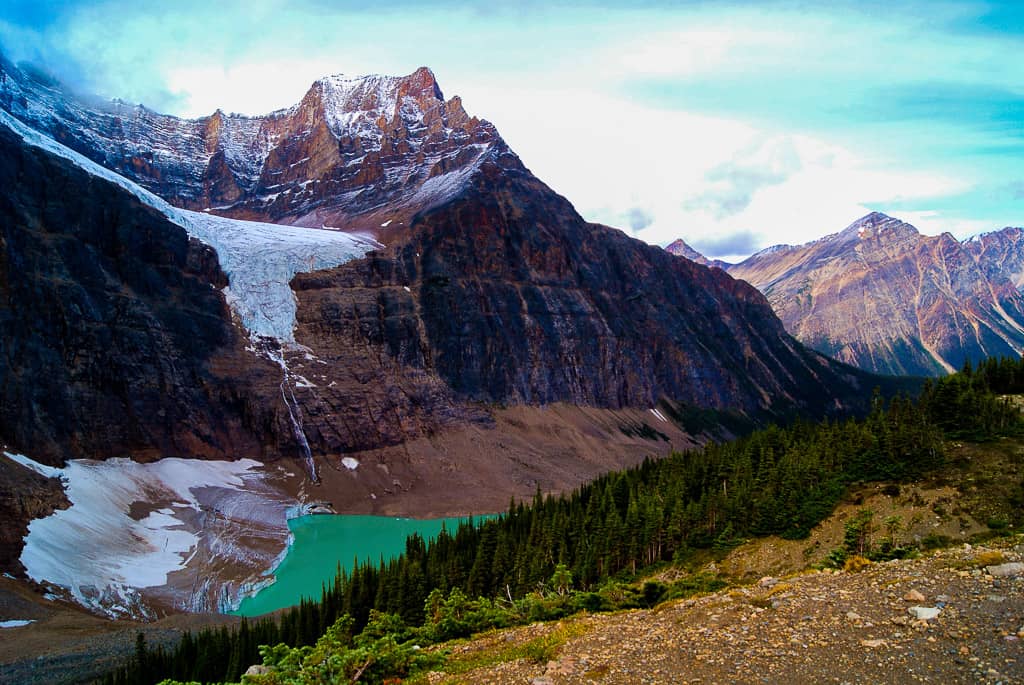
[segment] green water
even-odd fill
[[[343,515],[310,515],[289,520],[288,524],[294,536],[294,542],[283,561],[274,573],[278,580],[254,596],[244,599],[234,615],[255,616],[298,604],[302,597],[320,599],[322,583],[333,584],[339,561],[343,569],[350,569],[356,557],[362,562],[369,558],[376,564],[381,557],[387,559],[404,553],[406,537],[416,532],[426,540],[436,537],[444,525],[452,535],[466,519],[452,518],[422,520],[390,517]],[[474,517],[475,522],[490,517]]]

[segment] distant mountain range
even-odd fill
[[[1024,230],[1010,227],[961,242],[949,234],[923,236],[913,226],[880,213],[871,213],[839,232],[800,246],[777,245],[755,254],[738,264],[715,263],[732,275],[751,283],[765,294],[790,333],[815,350],[877,374],[939,375],[960,368],[966,360],[976,361],[992,355],[1019,355],[1024,348],[1024,297],[1018,289],[1024,280]],[[692,259],[684,242],[677,241],[665,249]],[[699,263],[711,263],[697,253]]]

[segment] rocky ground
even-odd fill
[[[0,683],[23,685],[66,685],[89,682],[119,665],[134,653],[137,636],[141,631],[149,645],[176,644],[184,630],[198,631],[205,627],[239,622],[238,617],[215,614],[173,615],[149,624],[123,620],[113,621],[93,615],[73,604],[62,601],[46,601],[24,583],[0,576],[0,621],[16,618],[33,622],[22,627],[0,628]]]
[[[872,564],[858,572],[809,572],[781,579],[767,577],[754,584],[698,598],[667,603],[649,611],[584,616],[552,624],[539,624],[497,632],[452,647],[446,673],[431,673],[429,683],[476,683],[550,685],[593,683],[1013,683],[1024,682],[1024,538],[1020,536],[986,548],[966,546],[943,550],[925,558]]]

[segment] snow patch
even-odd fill
[[[35,622],[34,620],[22,619],[12,619],[0,621],[0,629],[9,628],[16,628],[25,626]]]
[[[348,469],[354,471],[359,467],[360,463],[357,459],[350,457],[344,457],[341,461],[344,466]]]
[[[650,411],[655,417],[664,422],[667,422],[667,420],[663,414],[659,410],[655,408],[651,408]]]
[[[60,586],[78,603],[113,617],[146,614],[137,590],[167,585],[169,573],[183,569],[196,552],[200,533],[213,524],[208,519],[229,518],[236,528],[247,520],[272,519],[276,515],[250,499],[265,495],[259,462],[247,458],[234,462],[169,458],[143,465],[121,457],[105,461],[72,460],[62,469],[53,469],[64,481],[71,507],[30,523],[21,560],[32,580]],[[132,512],[133,505],[160,503],[160,507],[150,511]],[[22,456],[18,461],[42,472],[50,469]],[[211,544],[224,544],[228,541],[216,539]]]

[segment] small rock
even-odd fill
[[[766,576],[761,578],[758,582],[758,587],[766,589],[770,589],[779,583],[778,579],[770,576]]]
[[[912,602],[919,603],[925,601],[925,596],[920,592],[916,590],[910,590],[903,596],[903,600],[908,602]]]
[[[886,640],[882,639],[865,639],[860,641],[860,645],[867,648],[877,648],[887,646]]]
[[[863,620],[863,619],[860,615],[853,611],[850,611],[845,614],[847,620],[851,622],[859,622]]]
[[[910,623],[910,619],[906,616],[897,616],[890,619],[893,624],[901,626],[905,626]]]
[[[908,613],[916,619],[925,621],[935,619],[941,614],[941,609],[934,607],[915,606],[908,609]]]
[[[246,676],[255,676],[266,675],[270,673],[270,667],[262,664],[254,664],[247,669],[244,674]]]
[[[1012,577],[1024,575],[1024,563],[1020,562],[1012,562],[986,567],[988,574],[994,577]]]

